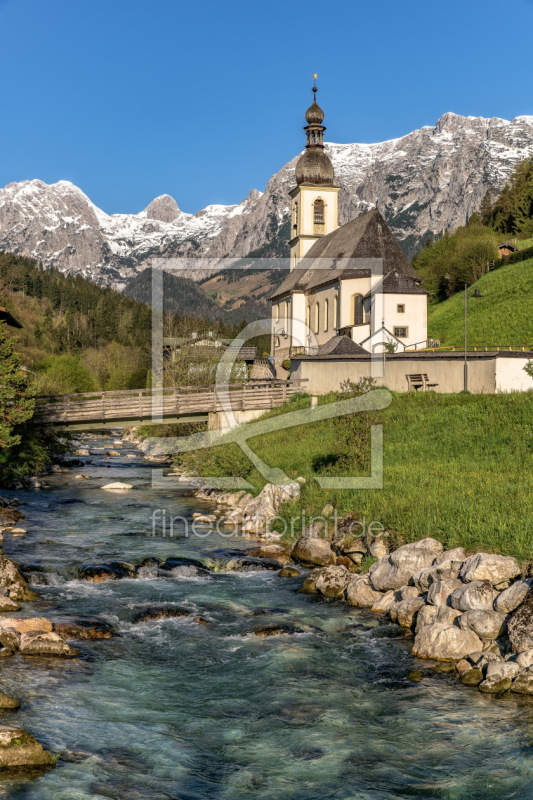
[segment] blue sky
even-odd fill
[[[382,141],[432,123],[445,112],[510,118],[533,112],[530,51],[533,26],[533,0],[448,0],[436,3],[419,0],[381,0],[380,4],[351,0],[270,0],[266,4],[241,0],[189,2],[163,0],[0,0],[0,72],[2,79],[0,110],[0,185],[34,177],[50,182],[65,178],[76,183],[107,213],[140,211],[157,195],[169,192],[183,209],[193,213],[209,203],[238,203],[251,188],[263,189],[269,177],[304,146],[303,114],[311,98],[311,72],[319,72],[320,101],[326,111],[327,141]]]

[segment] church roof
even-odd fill
[[[420,284],[416,282],[410,277],[396,270],[392,270],[370,291],[364,297],[369,297],[375,293],[388,294],[422,294],[427,295],[428,293]]]
[[[346,335],[335,335],[318,349],[316,356],[347,355],[353,355],[368,354],[366,350]]]
[[[396,272],[409,278],[414,282],[419,282],[420,278],[404,254],[378,209],[374,209],[346,223],[329,234],[318,239],[312,246],[303,260],[296,266],[273,294],[272,300],[291,291],[306,292],[326,283],[342,279],[370,276],[370,267],[357,269],[349,263],[349,259],[383,259],[384,273]]]

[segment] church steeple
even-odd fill
[[[318,89],[314,75],[314,83],[312,88],[313,94],[313,104],[306,110],[305,118],[308,123],[304,129],[306,133],[306,149],[296,165],[296,181],[298,185],[303,183],[314,185],[333,185],[334,179],[334,172],[330,158],[324,151],[324,132],[326,128],[322,123],[324,119],[324,112],[318,104],[316,98]]]
[[[315,73],[313,88],[313,102],[304,115],[307,123],[304,129],[306,133],[306,147],[296,164],[295,171],[296,187],[291,191],[292,203],[292,221],[290,246],[291,250],[291,268],[293,268],[307,252],[317,239],[330,233],[338,227],[337,195],[339,188],[334,185],[334,171],[332,163],[324,148],[323,134],[326,129],[323,124],[324,114],[316,99],[317,89]]]

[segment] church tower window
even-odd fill
[[[314,201],[313,208],[313,213],[314,233],[324,233],[325,227],[325,204],[323,198],[318,198]]]
[[[317,302],[314,307],[315,313],[314,326],[314,330],[315,334],[319,334],[320,324],[320,316],[319,303]]]

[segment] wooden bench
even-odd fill
[[[423,391],[431,390],[435,388],[440,384],[436,383],[430,383],[428,375],[420,373],[422,374],[409,374],[406,376],[408,384],[408,390]]]

